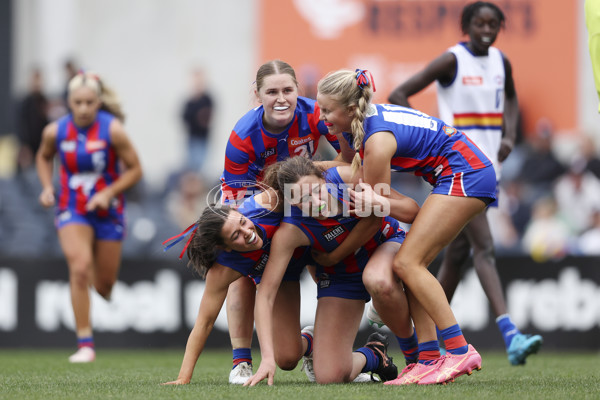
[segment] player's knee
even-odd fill
[[[70,280],[73,285],[80,287],[86,287],[89,285],[91,277],[91,271],[85,263],[81,263],[76,265],[72,265],[69,272]]]
[[[396,288],[395,283],[388,280],[380,276],[367,275],[363,275],[363,282],[365,287],[372,297],[381,298],[390,297],[395,292]]]
[[[289,371],[294,370],[297,366],[299,361],[298,357],[285,356],[281,356],[276,358],[276,363],[280,369],[287,371]]]
[[[115,281],[114,280],[110,282],[96,282],[95,284],[95,288],[98,293],[105,299],[109,300],[111,295],[112,291]]]

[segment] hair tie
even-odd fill
[[[367,70],[355,69],[356,75],[356,79],[358,87],[362,90],[363,89],[371,84],[374,92],[376,91],[374,80],[371,73]]]
[[[165,252],[176,244],[183,240],[183,239],[189,235],[189,237],[180,254],[179,259],[182,259],[183,255],[188,247],[198,228],[198,224],[197,222],[188,227],[184,231],[179,234],[172,237],[162,242],[163,247],[164,246],[163,250]]]

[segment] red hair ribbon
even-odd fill
[[[357,72],[356,77],[357,84],[362,90],[370,84],[372,85],[373,91],[374,93],[376,90],[374,80],[371,73],[367,70],[355,69],[356,74]]]
[[[190,235],[180,254],[179,259],[182,259],[182,257],[194,236],[198,228],[198,224],[194,223],[187,228],[181,233],[170,238],[161,243],[164,247],[163,251],[166,251],[181,241],[187,236]]]

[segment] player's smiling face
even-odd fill
[[[263,123],[265,127],[269,132],[274,134],[281,133],[292,122],[297,103],[298,91],[295,81],[289,74],[284,73],[282,74],[275,74],[265,77],[261,89],[256,92],[259,102],[263,104],[264,110]]]
[[[318,93],[317,96],[317,100],[320,110],[320,120],[324,121],[330,133],[335,134],[339,134],[343,132],[351,132],[351,123],[354,116],[354,107],[349,108],[342,106],[336,98],[330,95]]]
[[[253,222],[237,211],[231,211],[228,216],[223,226],[221,233],[225,243],[225,250],[228,251],[247,252],[260,249],[263,245],[263,241],[258,229]]]
[[[468,30],[470,41],[471,50],[476,54],[487,54],[487,50],[495,41],[501,27],[501,23],[496,11],[488,7],[482,7],[475,13],[471,19]]]

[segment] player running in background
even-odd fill
[[[125,201],[123,192],[141,179],[142,171],[137,154],[122,125],[124,117],[115,95],[93,72],[81,72],[69,81],[68,90],[69,114],[44,128],[41,146],[37,153],[36,166],[42,189],[39,199],[43,207],[56,207],[55,223],[60,243],[68,265],[71,299],[74,315],[79,350],[68,358],[71,363],[93,362],[95,358],[94,340],[90,318],[90,302],[89,287],[91,283],[101,296],[109,300],[120,267],[122,243],[125,231],[124,218]],[[58,153],[60,164],[60,189],[57,200],[52,180],[54,159]],[[125,167],[125,171],[120,171],[121,162]]]
[[[512,151],[516,139],[519,111],[511,64],[506,56],[497,48],[492,46],[496,40],[500,30],[505,24],[505,16],[499,7],[493,3],[478,1],[464,6],[461,19],[461,28],[464,35],[468,35],[469,41],[459,43],[435,59],[421,71],[397,87],[388,98],[391,103],[409,107],[408,97],[420,92],[436,81],[439,113],[441,119],[466,134],[485,154],[493,162],[498,186],[501,174],[501,164]],[[437,276],[450,302],[461,279],[461,268],[468,259],[472,251],[474,266],[483,288],[489,300],[504,341],[511,365],[520,365],[525,363],[527,356],[538,351],[542,343],[541,335],[525,335],[520,332],[509,316],[500,279],[496,267],[493,240],[486,213],[480,213],[473,218],[459,235],[447,247]],[[496,201],[489,206],[498,206]]]
[[[318,148],[320,138],[324,136],[338,153],[337,159],[351,161],[353,154],[346,142],[341,147],[337,137],[329,133],[323,122],[319,121],[320,111],[314,99],[298,96],[298,83],[294,69],[282,60],[272,60],[262,65],[257,71],[254,91],[256,98],[260,105],[246,113],[236,124],[230,136],[226,149],[224,170],[221,179],[222,198],[224,203],[241,203],[245,196],[251,195],[258,190],[257,182],[261,182],[264,168],[278,161],[295,156],[313,157]],[[254,312],[255,286],[249,279],[243,278],[230,285],[227,297],[227,316],[231,343],[233,350],[233,367],[230,373],[229,382],[235,384],[243,384],[252,374],[252,364],[251,347],[254,324]]]

